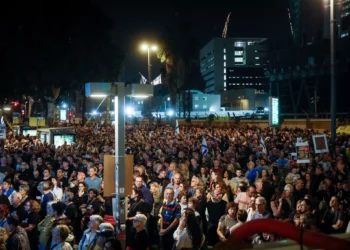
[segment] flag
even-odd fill
[[[260,146],[262,147],[262,151],[264,154],[268,154],[267,153],[266,147],[262,136],[260,139]]]
[[[97,134],[98,132],[98,123],[96,123],[96,126],[94,128],[94,134]]]
[[[180,132],[179,127],[178,120],[176,120],[175,134],[179,134]]]
[[[208,149],[205,137],[203,137],[202,142],[202,155],[204,155],[208,154]]]
[[[146,84],[147,83],[147,79],[139,72],[140,76],[141,74],[140,84]]]
[[[162,84],[161,73],[159,76],[152,81],[152,85],[155,85],[153,86],[157,85]]]

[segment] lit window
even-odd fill
[[[261,64],[256,64],[254,65],[259,66]]]
[[[206,109],[207,107],[207,105],[203,105],[203,109]]]
[[[224,80],[226,80],[226,75],[224,75]]]
[[[226,68],[224,68],[224,74],[226,74]]]
[[[224,88],[224,91],[226,91],[226,88]]]
[[[224,53],[223,59],[226,60],[226,55]]]
[[[226,62],[224,62],[224,67],[226,67]]]
[[[204,95],[203,100],[207,100],[207,97],[205,96]]]
[[[235,47],[244,47],[245,46],[245,42],[244,42],[239,41],[234,43]]]
[[[195,95],[194,100],[198,101],[200,99],[198,98],[200,97],[196,96]]]
[[[235,56],[242,56],[243,55],[243,51],[236,50],[234,53]]]
[[[237,62],[243,62],[243,58],[235,58],[234,61]]]
[[[224,48],[223,51],[223,53],[226,53],[226,48]]]
[[[193,106],[196,108],[198,108],[200,106],[196,104],[196,105]]]
[[[226,81],[224,81],[224,87],[226,87]]]
[[[259,59],[259,57],[255,57],[255,59]]]

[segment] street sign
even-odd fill
[[[279,126],[279,99],[275,97],[269,97],[269,126]]]
[[[0,124],[0,139],[6,139],[6,124]]]

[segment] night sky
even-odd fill
[[[230,37],[266,37],[274,39],[283,39],[289,36],[287,11],[288,0],[261,0],[227,1],[219,0],[206,2],[178,0],[176,1],[143,1],[143,2],[108,0],[92,0],[98,6],[110,17],[114,19],[114,24],[113,37],[124,51],[126,55],[125,66],[125,73],[122,77],[122,81],[135,79],[139,80],[138,71],[147,76],[147,55],[139,50],[140,44],[144,41],[148,41],[157,42],[157,38],[162,32],[165,26],[179,21],[184,21],[192,23],[195,34],[199,39],[203,46],[212,38],[221,36],[228,13],[232,11],[227,36]],[[154,79],[158,74],[161,64],[154,53],[152,61],[153,67],[152,74]]]

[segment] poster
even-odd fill
[[[6,139],[6,125],[4,124],[0,124],[0,139]]]
[[[308,142],[301,142],[296,144],[297,158],[297,163],[310,163],[309,156],[309,146]]]
[[[325,134],[321,134],[323,135],[315,135],[312,137],[314,146],[314,149],[315,153],[322,153],[329,152],[328,146],[327,139]]]

